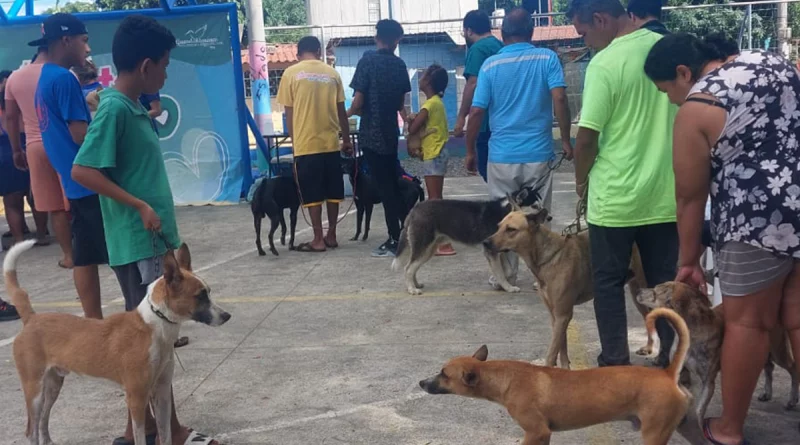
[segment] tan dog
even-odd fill
[[[681,381],[691,392],[695,398],[694,407],[689,414],[697,416],[697,425],[701,428],[707,407],[714,394],[716,377],[720,369],[721,352],[725,321],[722,305],[712,308],[709,298],[701,291],[685,284],[677,282],[668,282],[651,289],[636,289],[632,287],[631,291],[636,293],[639,302],[651,308],[671,308],[683,317],[687,324],[692,337],[684,372]],[[782,327],[778,327],[770,334],[770,359],[765,367],[765,390],[758,400],[765,401],[772,399],[772,372],[774,368],[773,361],[789,373],[792,381],[790,399],[785,408],[791,410],[798,404],[798,378],[797,365],[792,356],[787,333]]]
[[[161,445],[170,445],[171,388],[174,360],[174,346],[182,322],[192,320],[213,326],[223,325],[231,316],[209,300],[209,286],[191,272],[191,260],[189,250],[185,244],[177,251],[177,260],[171,251],[164,257],[164,275],[149,286],[147,296],[135,311],[111,315],[103,320],[87,319],[73,315],[57,313],[34,314],[28,295],[20,286],[17,279],[16,264],[21,254],[33,246],[35,239],[15,245],[7,254],[3,264],[7,291],[22,317],[23,327],[13,343],[13,353],[26,401],[28,420],[26,435],[32,445],[38,445],[40,436],[45,445],[52,443],[49,433],[50,411],[58,396],[65,376],[71,372],[109,380],[120,384],[125,391],[127,405],[133,421],[135,445],[145,445],[145,412],[151,400]]]
[[[672,363],[666,370],[633,366],[608,367],[577,371],[537,366],[520,361],[487,360],[488,350],[484,344],[472,357],[458,357],[449,361],[437,375],[418,383],[429,394],[452,394],[489,400],[503,405],[525,433],[522,445],[548,445],[552,432],[571,430],[613,421],[630,420],[641,429],[644,445],[666,445],[673,432],[683,418],[689,403],[689,395],[678,383],[678,374],[683,364],[690,340],[687,326],[676,313],[668,309],[657,309],[647,316],[647,329],[654,332],[656,317],[667,318],[677,330],[679,343]]]
[[[562,368],[569,368],[569,362],[567,346],[567,328],[573,316],[574,306],[585,303],[593,299],[592,272],[589,249],[589,239],[588,232],[582,232],[576,235],[563,236],[552,231],[544,225],[548,218],[548,210],[535,208],[529,212],[515,211],[507,215],[499,225],[498,231],[484,242],[484,247],[490,252],[514,251],[523,259],[539,283],[540,294],[551,315],[553,335],[545,362],[546,366],[555,366],[558,357]],[[636,274],[634,280],[646,283],[638,249],[634,248],[632,255],[631,268]],[[653,344],[652,335],[648,332],[648,344],[637,353],[651,353]],[[643,306],[634,301],[643,317],[649,311]]]

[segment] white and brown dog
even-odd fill
[[[109,380],[120,384],[125,392],[127,405],[132,417],[136,445],[145,445],[145,409],[152,403],[161,445],[170,445],[171,387],[174,363],[174,343],[178,337],[181,323],[190,320],[219,327],[230,319],[231,315],[212,303],[209,298],[210,289],[202,279],[192,274],[190,252],[184,243],[175,255],[171,250],[165,255],[163,276],[150,285],[146,297],[135,311],[111,315],[103,320],[87,319],[69,314],[55,313],[34,314],[26,291],[19,286],[16,269],[19,256],[34,245],[34,239],[15,245],[6,255],[3,266],[7,291],[22,317],[23,327],[13,343],[13,353],[26,401],[28,420],[26,435],[32,445],[52,443],[49,432],[50,411],[58,396],[65,376],[70,372]]]

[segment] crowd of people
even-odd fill
[[[588,64],[574,143],[563,69],[556,52],[532,44],[534,21],[525,9],[510,10],[501,24],[502,42],[493,36],[490,17],[481,11],[468,12],[462,23],[467,47],[462,95],[453,135],[466,138],[466,169],[484,178],[491,198],[503,198],[525,186],[537,188],[547,209],[552,203],[553,115],[558,123],[562,156],[574,160],[576,193],[587,205],[596,319],[601,347],[598,366],[630,365],[624,288],[634,244],[638,247],[649,287],[673,280],[704,288],[706,278],[700,266],[706,203],[711,202],[710,244],[715,249],[726,323],[722,359],[722,416],[705,421],[704,433],[711,444],[744,444],[743,426],[760,370],[767,359],[770,330],[778,323],[788,330],[795,357],[800,357],[800,140],[800,80],[796,67],[780,55],[764,51],[743,51],[722,38],[670,33],[661,21],[660,0],[631,0],[626,10],[618,0],[571,0],[566,16],[595,55]],[[160,112],[158,92],[164,83],[174,36],[155,20],[130,15],[120,25],[113,42],[113,59],[118,75],[114,88],[102,88],[89,55],[88,34],[82,22],[69,14],[55,14],[44,21],[42,37],[29,44],[38,49],[34,60],[13,73],[0,72],[2,169],[0,184],[13,242],[25,238],[24,199],[34,211],[37,241],[46,244],[48,215],[63,254],[59,266],[73,269],[75,285],[87,317],[102,318],[97,265],[108,263],[116,273],[129,311],[136,308],[161,270],[162,254],[181,243],[154,119]],[[301,200],[310,213],[314,239],[297,247],[303,253],[337,248],[336,220],[344,192],[338,151],[353,155],[348,118],[360,115],[359,148],[363,164],[378,185],[389,238],[372,253],[377,257],[394,256],[407,212],[398,187],[399,112],[410,134],[422,135],[421,157],[429,199],[442,199],[449,154],[446,147],[450,132],[443,100],[450,76],[440,65],[429,66],[419,80],[426,99],[416,115],[405,108],[411,86],[406,65],[395,51],[405,32],[397,21],[383,19],[376,24],[376,49],[360,59],[350,86],[355,94],[348,110],[340,74],[322,61],[322,44],[314,37],[304,37],[298,44],[299,63],[286,70],[278,92],[294,147],[295,173]],[[674,333],[665,323],[657,325],[662,346],[655,365],[667,366]],[[177,444],[198,433],[181,426],[172,412],[173,430]],[[13,306],[0,302],[0,320],[14,318]],[[131,443],[130,420],[127,432],[114,443]],[[437,254],[454,255],[453,246],[441,245]],[[327,210],[328,231],[322,225],[323,203]],[[515,273],[518,260],[511,254],[508,259]],[[155,434],[152,419],[148,419],[148,434]]]

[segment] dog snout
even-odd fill
[[[490,251],[494,251],[494,246],[492,241],[491,238],[487,238],[487,239],[483,241],[483,247]]]
[[[223,324],[230,320],[231,316],[231,314],[223,311],[220,317],[222,321],[221,325],[222,324]]]

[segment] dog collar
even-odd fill
[[[169,319],[168,317],[154,306],[152,302],[148,296],[148,301],[151,311],[159,318],[171,324],[177,325],[178,323]]]

